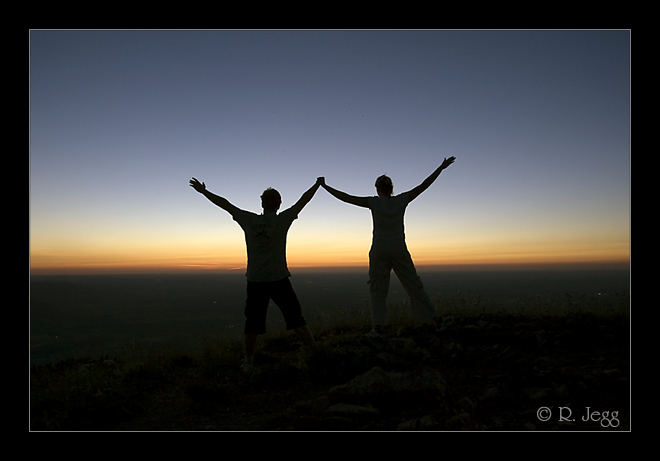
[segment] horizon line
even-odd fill
[[[244,275],[247,267],[229,267],[216,265],[187,264],[176,266],[85,266],[59,267],[29,267],[29,276],[38,275],[110,275],[133,274],[190,274],[213,273],[239,273]],[[538,262],[501,262],[429,264],[416,264],[418,271],[446,271],[495,270],[515,269],[526,270],[557,269],[630,269],[631,260],[604,260],[602,261],[560,261]],[[295,272],[331,272],[368,270],[368,264],[329,265],[289,265],[291,275],[295,277]]]

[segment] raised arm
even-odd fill
[[[189,185],[192,187],[198,192],[205,196],[209,200],[216,205],[233,215],[239,209],[232,204],[226,199],[215,194],[211,192],[206,189],[205,183],[201,182],[201,183],[194,177],[190,180]]]
[[[346,193],[333,188],[329,186],[323,180],[322,186],[332,195],[338,199],[347,203],[362,207],[368,208],[368,197],[359,197],[350,195]]]
[[[305,192],[303,194],[299,200],[290,208],[295,210],[296,215],[309,203],[320,186],[324,180],[324,178],[318,177],[314,185]]]
[[[410,202],[416,198],[430,186],[438,177],[443,170],[449,166],[455,161],[455,156],[448,157],[450,158],[445,158],[442,164],[430,175],[420,184],[414,188],[407,192]]]

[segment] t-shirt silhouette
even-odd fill
[[[408,193],[403,193],[398,195],[386,197],[374,196],[368,198],[368,206],[371,211],[373,222],[373,236],[372,245],[375,247],[388,247],[405,245],[404,218],[405,209],[410,201],[410,197]]]
[[[290,276],[286,259],[286,245],[287,233],[293,221],[298,217],[295,210],[290,208],[278,214],[263,214],[259,215],[245,210],[238,210],[233,214],[233,218],[241,227],[245,234],[248,261],[246,275],[248,281],[255,282],[269,282],[282,280]]]

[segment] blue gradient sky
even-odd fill
[[[630,220],[630,31],[443,31],[323,31],[175,30],[159,31],[31,30],[30,35],[30,240],[32,269],[120,267],[239,267],[245,264],[244,236],[235,221],[187,186],[192,175],[205,182],[208,188],[242,208],[260,212],[259,194],[269,185],[281,191],[284,207],[292,205],[320,174],[334,187],[356,195],[375,195],[374,180],[380,173],[392,176],[396,193],[415,187],[450,154],[458,158],[433,186],[408,207],[405,230],[412,256],[418,264],[627,260],[629,256]],[[288,234],[290,266],[366,264],[372,221],[368,211],[344,204],[320,190]]]

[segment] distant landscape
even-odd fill
[[[210,341],[241,338],[243,328],[243,311],[245,292],[245,278],[242,271],[182,274],[68,275],[34,275],[30,281],[30,355],[32,365],[91,355],[146,352],[152,349],[171,349],[189,352],[200,351]],[[578,268],[557,269],[439,270],[420,268],[419,273],[439,313],[524,313],[628,312],[630,280],[628,268]],[[345,270],[292,270],[292,281],[303,307],[303,312],[313,330],[345,325],[359,327],[368,325],[370,317],[366,268]],[[408,300],[398,279],[392,274],[389,301],[391,320],[406,319]],[[284,332],[284,323],[278,308],[271,303],[268,318],[268,333]]]

